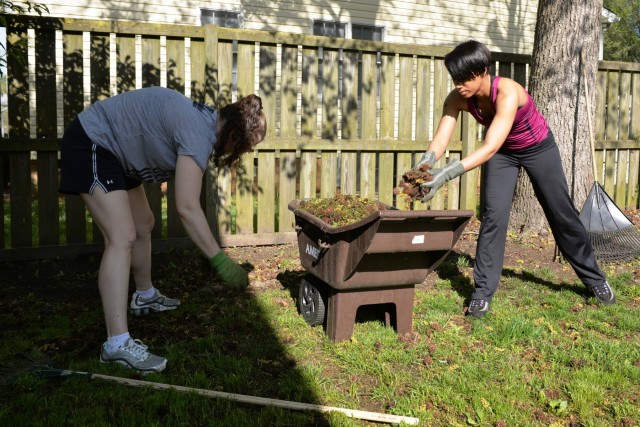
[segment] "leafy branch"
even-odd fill
[[[44,13],[49,13],[49,8],[45,5],[28,1],[19,3],[7,0],[0,0],[0,6],[3,12],[0,16],[0,26],[5,27],[7,26],[7,13],[21,15],[34,13],[41,17]],[[9,49],[0,41],[0,51],[3,51],[0,55],[0,77],[2,77],[7,64],[7,58],[11,57],[21,62],[24,62],[25,58],[13,51]],[[26,40],[21,40],[16,44],[24,48],[25,46]]]

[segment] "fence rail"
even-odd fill
[[[0,236],[0,254],[3,259],[38,258],[98,249],[102,240],[79,197],[58,194],[58,144],[66,124],[93,102],[135,88],[160,85],[177,90],[192,98],[219,107],[253,92],[261,95],[269,125],[267,138],[234,169],[208,170],[204,177],[202,201],[209,222],[223,246],[270,244],[294,240],[293,217],[286,204],[294,198],[334,196],[337,191],[375,198],[404,210],[408,208],[394,200],[392,189],[425,148],[439,120],[443,100],[452,86],[442,59],[448,48],[363,41],[273,32],[233,29],[210,26],[156,25],[136,23],[8,16],[7,37],[8,47],[22,52],[27,62],[8,57],[9,99],[9,138],[0,142],[0,185],[9,189],[1,208],[4,219]],[[619,206],[638,207],[638,163],[640,128],[640,64],[601,63],[598,77],[596,130],[598,162],[602,165],[604,184]],[[144,185],[157,222],[153,234],[155,247],[189,245],[175,210],[173,182]],[[477,209],[479,173],[476,169],[449,183],[433,200],[430,209]],[[480,143],[478,125],[465,114],[449,147],[449,159],[461,158]],[[495,73],[526,83],[529,56],[495,53]],[[426,209],[421,202],[409,208]]]

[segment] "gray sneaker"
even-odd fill
[[[489,310],[489,302],[485,300],[481,299],[472,299],[468,307],[467,311],[467,315],[478,318],[485,316]]]
[[[591,287],[591,291],[593,292],[594,296],[601,304],[607,305],[616,304],[616,298],[613,290],[606,280],[603,284]]]
[[[156,289],[154,295],[148,299],[143,299],[138,292],[134,292],[130,305],[130,312],[135,315],[138,316],[152,312],[158,312],[172,310],[176,309],[180,304],[180,300],[166,297],[163,295]]]
[[[139,371],[143,374],[154,372],[161,372],[166,368],[167,359],[152,354],[147,351],[148,347],[141,342],[141,340],[129,338],[123,347],[121,347],[115,352],[108,352],[103,344],[100,356],[100,362],[105,363],[114,362]]]

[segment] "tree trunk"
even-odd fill
[[[595,109],[595,86],[598,60],[602,0],[539,0],[529,83],[529,90],[539,110],[545,117],[558,145],[571,197],[576,208],[580,210],[593,183],[593,172],[588,113],[593,126]],[[525,171],[521,171],[516,189],[509,227],[519,232],[547,230],[547,223]],[[586,73],[586,82],[589,89],[589,112],[587,108],[583,68]],[[580,61],[582,52],[586,62]]]

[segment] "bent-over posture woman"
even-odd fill
[[[219,110],[192,100],[174,90],[158,87],[151,87],[122,93],[98,102],[80,114],[66,129],[61,144],[61,175],[60,192],[81,196],[104,238],[104,251],[99,269],[98,282],[107,329],[107,340],[102,346],[100,358],[101,362],[116,362],[143,372],[160,372],[166,367],[167,359],[150,353],[141,341],[130,337],[127,320],[127,305],[130,273],[136,284],[129,306],[132,313],[141,314],[177,309],[180,301],[162,295],[153,285],[151,277],[151,234],[154,224],[154,217],[148,204],[142,182],[163,182],[175,178],[175,201],[178,213],[188,235],[226,283],[240,290],[248,285],[248,273],[226,256],[212,234],[200,204],[202,176],[211,158],[216,165],[230,165],[264,139],[266,132],[266,121],[260,98],[252,94]]]

